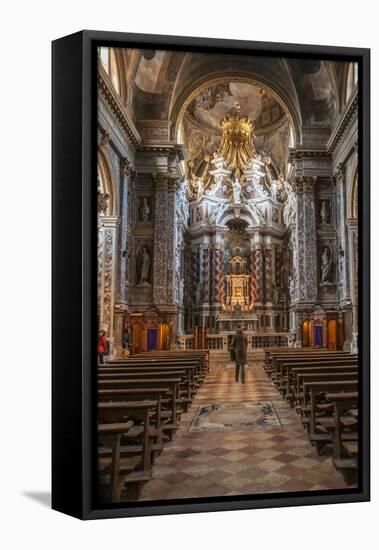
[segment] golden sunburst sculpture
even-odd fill
[[[242,116],[240,112],[240,105],[236,104],[234,115],[229,113],[222,119],[220,123],[222,130],[222,140],[218,152],[225,160],[229,168],[233,169],[235,177],[240,178],[242,172],[247,166],[249,160],[255,156],[256,152],[253,143],[255,123],[247,116]]]
[[[233,113],[228,113],[220,122],[222,133],[221,145],[214,154],[223,157],[226,164],[232,171],[232,177],[244,182],[243,172],[248,166],[249,161],[257,155],[253,142],[255,125],[253,121],[247,116],[241,115],[240,106],[237,102]],[[193,160],[189,160],[187,164],[188,177],[191,182],[192,192],[199,198],[205,191],[211,187],[213,181],[213,177],[210,172],[212,169],[211,155],[205,154],[195,174]]]

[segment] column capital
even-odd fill
[[[334,175],[334,179],[336,184],[341,183],[345,180],[346,172],[346,166],[342,162],[337,165]]]
[[[131,175],[134,171],[132,167],[132,164],[127,157],[122,157],[120,161],[120,174],[121,178]]]
[[[171,173],[153,173],[153,180],[157,191],[175,192],[179,183],[179,179],[175,174]]]
[[[313,192],[317,181],[317,177],[311,176],[295,176],[292,181],[292,186],[295,192],[298,193]]]

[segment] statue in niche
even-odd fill
[[[275,208],[273,208],[272,213],[272,221],[276,223],[277,221],[278,223],[278,210]]]
[[[204,182],[202,177],[199,177],[197,180],[197,199],[199,199],[203,196],[204,192]]]
[[[323,225],[329,224],[330,222],[330,218],[329,205],[327,201],[325,200],[324,199],[321,203],[320,212],[320,220]]]
[[[202,286],[200,282],[199,281],[196,287],[196,294],[195,292],[196,298],[196,304],[200,304],[201,302],[201,294]]]
[[[279,301],[279,290],[276,284],[275,283],[272,287],[272,297],[273,305],[278,305]]]
[[[340,245],[339,252],[338,264],[339,272],[339,279],[341,283],[343,282],[344,278],[344,273],[343,275],[344,267],[344,251]]]
[[[140,215],[140,220],[144,222],[148,222],[150,217],[150,213],[151,211],[146,197],[143,197],[141,201],[140,202],[140,207],[139,211]]]
[[[289,293],[291,301],[292,302],[294,301],[295,297],[295,283],[293,278],[291,276],[289,279]]]
[[[150,267],[150,263],[151,263],[149,254],[147,250],[146,246],[142,246],[138,252],[137,261],[137,272],[138,284],[148,284],[149,275]]]
[[[271,186],[271,198],[276,201],[279,189],[278,183],[276,181],[272,181]]]
[[[321,284],[329,283],[331,282],[332,264],[331,253],[329,247],[325,246],[322,253],[321,258],[321,281],[320,279]]]
[[[241,185],[237,177],[232,183],[233,191],[233,202],[234,204],[238,204],[241,203]]]

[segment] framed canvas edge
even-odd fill
[[[83,519],[93,519],[250,509],[274,507],[363,502],[370,500],[370,321],[369,223],[370,209],[369,199],[370,183],[370,49],[358,48],[271,43],[222,39],[152,35],[95,31],[82,31],[72,36],[82,36],[82,160],[81,164],[82,214],[82,270],[78,279],[82,293],[82,342],[80,348],[81,363],[80,378],[76,382],[82,386],[80,423],[82,442],[79,460],[82,476],[80,514],[77,506],[74,512],[66,509],[61,511]],[[182,503],[147,502],[139,505],[121,505],[110,508],[93,507],[93,497],[94,466],[93,462],[94,422],[95,403],[93,397],[94,379],[91,368],[94,328],[92,312],[94,301],[93,269],[96,264],[91,252],[96,234],[95,195],[92,191],[93,171],[96,140],[96,67],[94,49],[101,41],[119,43],[119,47],[136,47],[136,43],[164,48],[169,46],[189,49],[198,48],[208,48],[240,50],[256,55],[260,52],[272,55],[282,55],[317,56],[337,58],[355,58],[360,64],[362,77],[359,84],[359,167],[363,192],[359,198],[360,210],[359,228],[360,242],[360,275],[359,279],[360,299],[360,334],[362,378],[361,393],[365,398],[362,403],[363,418],[361,439],[363,443],[361,453],[362,491],[345,491],[341,493],[330,491],[317,495],[313,494],[301,495],[287,493],[283,495],[259,495],[250,499],[237,497],[232,500],[208,499],[204,502]]]

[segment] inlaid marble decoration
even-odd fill
[[[193,420],[189,429],[190,432],[197,432],[201,431],[218,432],[259,431],[269,429],[273,427],[280,427],[280,420],[271,402],[266,401],[264,402],[216,403],[200,406]]]

